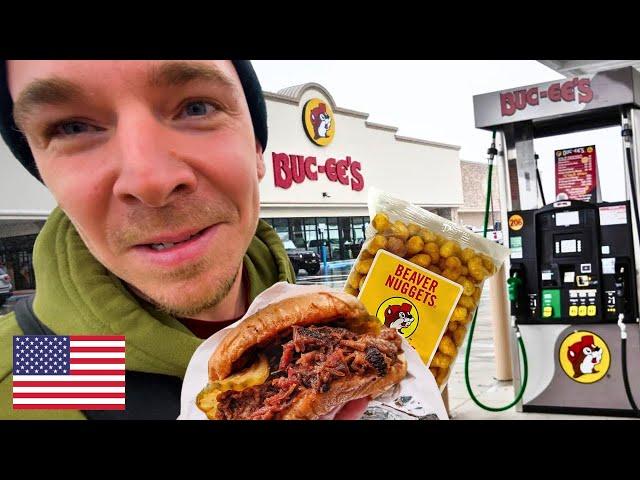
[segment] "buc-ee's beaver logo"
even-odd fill
[[[333,139],[335,128],[334,115],[330,106],[325,101],[315,98],[306,102],[303,111],[303,124],[305,132],[310,140],[315,144],[321,146],[327,146]]]
[[[608,347],[602,338],[592,332],[586,331],[576,331],[566,337],[563,341],[560,347],[559,356],[560,363],[565,373],[574,380],[580,383],[593,383],[598,381],[607,373],[610,363],[610,355]]]
[[[419,313],[415,306],[407,300],[401,297],[393,297],[384,301],[379,307],[376,313],[377,318],[382,321],[387,327],[396,329],[403,337],[408,338],[416,331],[419,321]]]

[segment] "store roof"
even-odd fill
[[[280,90],[276,93],[263,91],[264,96],[268,99],[281,101],[298,105],[305,91],[309,89],[314,89],[320,91],[328,100],[334,112],[351,116],[363,119],[367,127],[390,132],[394,134],[397,141],[413,143],[457,150],[462,148],[458,145],[454,145],[410,137],[397,135],[398,127],[380,124],[368,121],[369,114],[340,107],[337,106],[333,98],[323,86],[314,82],[291,86]]]
[[[309,82],[311,83],[306,83],[288,87],[280,90],[276,93],[283,96],[289,97],[298,101],[299,101],[305,91],[312,88],[321,91],[329,101],[333,110],[337,107],[332,97],[326,89],[319,84],[314,82]]]
[[[589,75],[602,71],[632,66],[640,71],[640,60],[536,60],[539,62],[559,73],[568,77],[572,76]]]

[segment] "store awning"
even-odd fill
[[[640,71],[640,60],[536,60],[539,62],[559,73],[567,77],[585,75],[590,75],[602,71],[632,66]]]

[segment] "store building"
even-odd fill
[[[487,183],[488,167],[487,162],[475,162],[460,160],[464,203],[458,210],[458,222],[463,225],[470,227],[477,231],[483,228],[484,218],[484,213],[486,206]],[[494,229],[495,223],[500,221],[500,197],[498,175],[498,171],[494,169],[492,177],[492,188],[489,213],[488,229]]]
[[[14,157],[4,142],[0,141],[0,266],[4,267],[11,278],[15,290],[35,289],[35,281],[32,264],[32,251],[36,236],[42,227],[48,215],[55,206],[55,201],[47,189],[30,175]]]
[[[261,217],[274,226],[283,239],[292,240],[297,246],[321,253],[321,246],[326,244],[328,261],[355,258],[360,248],[369,220],[367,194],[369,187],[377,187],[457,222],[457,210],[463,203],[462,181],[459,154],[460,147],[397,135],[397,128],[367,121],[368,114],[338,107],[328,91],[318,84],[309,83],[271,93],[265,92],[268,115],[269,141],[264,156],[267,173],[261,184]],[[35,288],[31,259],[31,253],[36,236],[55,204],[51,194],[14,159],[6,146],[0,142],[0,263],[8,269],[17,289]]]
[[[307,83],[271,93],[265,92],[269,123],[269,143],[265,155],[267,173],[261,184],[261,216],[273,225],[283,238],[291,239],[298,247],[321,252],[320,247],[324,243],[330,261],[354,258],[359,251],[369,219],[367,200],[368,187],[375,187],[416,204],[447,218],[457,221],[457,210],[463,203],[462,185],[459,154],[460,147],[397,135],[397,128],[367,121],[369,114],[346,109],[337,105],[328,91],[316,83]]]

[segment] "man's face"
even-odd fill
[[[254,137],[250,114],[238,76],[230,61],[9,61],[8,78],[17,124],[26,135],[42,178],[94,256],[109,270],[174,315],[191,315],[215,305],[228,291],[235,278],[258,222],[259,206],[258,181],[265,175],[261,148]]]

